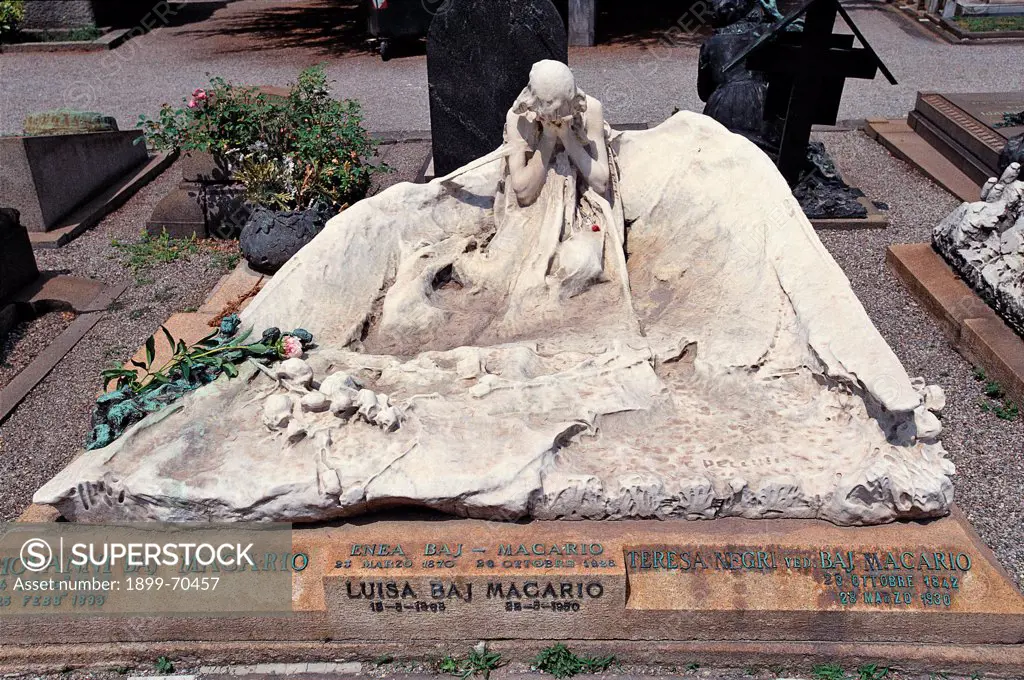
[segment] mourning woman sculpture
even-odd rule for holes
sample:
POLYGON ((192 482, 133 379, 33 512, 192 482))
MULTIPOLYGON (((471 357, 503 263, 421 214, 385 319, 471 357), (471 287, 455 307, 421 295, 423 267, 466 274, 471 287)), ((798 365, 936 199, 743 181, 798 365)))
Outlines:
POLYGON ((772 17, 766 17, 759 0, 711 0, 711 22, 715 30, 714 35, 702 44, 698 64, 698 95, 706 104, 703 113, 717 120, 732 131, 745 136, 766 150, 772 150, 777 144, 777 135, 772 134, 764 119, 764 111, 767 83, 762 73, 748 70, 743 62, 726 71, 725 66, 756 41, 771 24, 772 17))
MULTIPOLYGON (((765 108, 769 85, 763 73, 749 69, 743 61, 726 70, 726 66, 761 37, 773 22, 781 18, 774 1, 750 0, 711 0, 711 21, 715 29, 714 35, 702 43, 698 67, 698 95, 707 103, 703 112, 733 131, 750 139, 771 157, 777 159, 784 121, 778 115, 766 114, 765 108)), ((864 193, 845 183, 823 145, 813 140, 808 147, 807 158, 799 180, 791 187, 805 214, 811 218, 865 218, 868 212, 860 200, 864 193)), ((786 31, 801 30, 799 20, 787 27, 786 31)))
POLYGON ((600 102, 577 89, 572 72, 563 63, 547 59, 534 65, 529 83, 507 114, 504 134, 506 158, 503 181, 495 202, 496 232, 487 249, 458 262, 454 273, 462 285, 497 286, 510 279, 508 306, 513 310, 525 306, 535 309, 552 306, 557 309, 596 282, 617 280, 622 294, 628 293, 628 279, 625 272, 624 225, 621 203, 617 196, 614 156, 609 147, 609 133, 600 102))
POLYGON ((497 151, 429 184, 399 184, 342 212, 274 277, 241 315, 245 326, 308 329, 320 345, 304 356, 267 368, 246 365, 235 379, 222 378, 134 426, 107 448, 86 452, 36 494, 36 502, 55 504, 66 518, 85 522, 120 519, 317 521, 408 505, 491 519, 801 517, 860 525, 946 514, 952 501, 951 466, 938 439, 942 390, 911 379, 871 323, 838 266, 824 249, 771 160, 752 143, 705 116, 683 111, 652 130, 616 133, 607 126, 599 103, 579 90, 565 65, 541 61, 506 119, 505 141, 497 151))

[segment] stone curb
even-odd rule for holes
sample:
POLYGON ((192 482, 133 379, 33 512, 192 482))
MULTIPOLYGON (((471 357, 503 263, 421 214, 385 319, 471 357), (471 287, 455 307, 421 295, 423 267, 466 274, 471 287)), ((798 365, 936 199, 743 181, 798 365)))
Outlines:
POLYGON ((929 35, 949 44, 960 45, 979 45, 1012 44, 1024 41, 1024 31, 1007 31, 975 32, 965 31, 946 19, 906 5, 888 4, 886 6, 892 14, 910 24, 921 28, 929 35))
POLYGON ((889 266, 903 282, 916 300, 934 316, 953 347, 969 361, 983 368, 988 377, 999 382, 1009 398, 1019 405, 1024 405, 1024 341, 965 283, 961 280, 929 243, 893 245, 888 250, 886 259, 889 266))
POLYGON ((43 249, 50 248, 60 248, 90 229, 106 216, 121 206, 144 186, 154 179, 172 164, 177 157, 177 152, 159 152, 139 167, 129 172, 104 191, 75 210, 60 226, 45 232, 30 231, 29 235, 33 248, 43 249))
POLYGON ((113 49, 130 39, 133 29, 128 28, 108 29, 99 37, 90 41, 63 41, 18 43, 3 45, 0 49, 0 53, 66 52, 94 52, 105 51, 113 49))
POLYGON ((42 381, 74 346, 99 322, 109 305, 127 289, 127 283, 104 287, 90 303, 92 310, 79 315, 66 330, 55 338, 46 347, 30 364, 16 375, 0 392, 0 421, 7 417, 38 383, 42 381))
POLYGON ((879 143, 894 156, 915 168, 936 184, 963 201, 969 202, 976 201, 980 193, 980 186, 932 146, 902 119, 891 120, 885 119, 872 119, 865 122, 864 131, 868 136, 879 143))
POLYGON ((1024 41, 1024 31, 991 31, 977 32, 964 30, 952 22, 943 17, 938 17, 938 24, 940 28, 949 32, 955 36, 962 42, 969 44, 991 44, 994 42, 1015 42, 1024 41))
POLYGON ((348 675, 359 674, 362 670, 362 662, 311 662, 309 663, 264 663, 248 665, 226 666, 200 666, 199 673, 205 676, 210 675, 233 676, 264 675, 332 674, 348 675))

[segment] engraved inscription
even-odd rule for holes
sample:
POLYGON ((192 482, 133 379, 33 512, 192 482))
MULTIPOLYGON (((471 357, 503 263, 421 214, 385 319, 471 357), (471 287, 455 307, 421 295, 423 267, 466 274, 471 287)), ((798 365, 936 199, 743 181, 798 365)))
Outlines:
POLYGON ((852 550, 834 549, 800 550, 772 547, 647 546, 626 548, 625 557, 627 574, 676 574, 703 577, 725 572, 768 576, 780 580, 776 586, 782 590, 796 578, 811 578, 817 593, 824 596, 827 602, 845 607, 858 605, 863 607, 878 606, 928 608, 950 608, 963 593, 963 587, 973 565, 972 556, 964 552, 927 549, 906 549, 852 550))

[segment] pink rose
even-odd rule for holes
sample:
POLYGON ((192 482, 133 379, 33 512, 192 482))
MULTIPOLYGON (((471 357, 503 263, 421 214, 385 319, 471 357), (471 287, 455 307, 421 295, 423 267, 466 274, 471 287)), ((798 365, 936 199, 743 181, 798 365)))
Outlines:
POLYGON ((207 94, 202 88, 198 88, 192 93, 192 97, 196 100, 201 101, 207 99, 207 94))
POLYGON ((197 102, 193 99, 188 102, 188 108, 192 109, 196 108, 197 104, 197 102))
POLYGON ((283 337, 282 346, 283 357, 287 359, 294 358, 301 358, 303 355, 303 350, 301 342, 296 336, 287 335, 283 337))

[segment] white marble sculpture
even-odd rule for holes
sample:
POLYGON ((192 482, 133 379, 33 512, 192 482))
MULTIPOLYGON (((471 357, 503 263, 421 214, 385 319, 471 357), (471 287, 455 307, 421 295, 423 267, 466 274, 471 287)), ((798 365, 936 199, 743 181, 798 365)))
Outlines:
POLYGON ((426 185, 399 184, 344 211, 273 278, 242 316, 245 326, 307 327, 319 345, 306 356, 267 369, 248 366, 236 380, 221 379, 133 427, 110 447, 86 453, 37 493, 35 501, 56 505, 70 520, 322 520, 399 506, 418 506, 485 518, 821 518, 845 525, 944 515, 952 502, 951 466, 938 439, 942 391, 911 379, 876 330, 769 159, 750 142, 702 115, 683 111, 651 131, 615 133, 605 124, 600 103, 577 90, 570 71, 558 62, 540 62, 507 119, 504 146, 475 163, 426 185))
POLYGON ((1020 178, 1020 164, 1011 163, 1000 178, 991 178, 982 189, 980 201, 962 204, 935 228, 932 238, 935 246, 965 280, 997 310, 1018 333, 1024 336, 1024 178, 1020 178))

